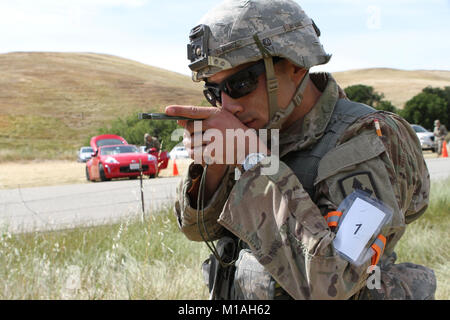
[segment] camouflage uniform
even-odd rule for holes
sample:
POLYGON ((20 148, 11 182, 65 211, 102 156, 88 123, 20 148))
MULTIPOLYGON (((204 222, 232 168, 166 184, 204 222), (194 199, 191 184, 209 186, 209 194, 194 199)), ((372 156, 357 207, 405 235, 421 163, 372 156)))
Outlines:
MULTIPOLYGON (((280 170, 275 176, 260 175, 261 165, 244 173, 238 181, 234 182, 234 171, 230 168, 225 179, 207 205, 204 212, 206 226, 212 241, 221 238, 230 231, 248 245, 254 257, 287 293, 295 299, 348 299, 364 288, 367 275, 366 270, 369 263, 356 267, 336 254, 332 244, 335 234, 328 226, 323 216, 328 212, 336 210, 346 195, 340 188, 339 182, 350 179, 370 173, 373 181, 363 187, 377 194, 380 199, 394 209, 394 216, 390 224, 382 231, 388 240, 382 261, 389 261, 383 269, 385 287, 371 296, 390 299, 421 298, 425 296, 411 291, 408 281, 408 273, 415 274, 424 292, 434 292, 435 284, 431 270, 405 264, 393 268, 391 258, 395 246, 405 231, 405 225, 421 215, 428 206, 429 176, 416 135, 407 122, 395 114, 380 112, 362 118, 348 128, 338 142, 338 146, 321 160, 315 185, 316 190, 312 199, 306 192, 290 168, 280 161, 280 170), (374 126, 374 118, 379 119, 383 136, 378 138, 374 126), (387 281, 390 277, 397 281, 387 281), (394 290, 388 286, 396 286, 394 290)), ((280 135, 280 158, 292 151, 305 149, 316 143, 321 136, 339 96, 338 86, 329 74, 328 81, 320 99, 300 126, 295 123, 280 135)), ((178 199, 175 206, 180 228, 190 240, 202 241, 198 230, 196 208, 191 202, 188 192, 193 182, 188 173, 178 189, 178 199)), ((318 88, 324 87, 323 83, 317 83, 318 88)))
POLYGON ((433 131, 436 141, 438 149, 438 155, 442 155, 442 151, 443 143, 447 134, 447 130, 445 126, 446 125, 441 124, 437 119, 435 122, 435 124, 434 131, 433 131), (438 125, 439 123, 439 127, 438 125))
MULTIPOLYGON (((427 268, 410 264, 395 264, 394 247, 405 231, 405 226, 423 214, 428 205, 430 179, 417 136, 405 120, 393 113, 379 112, 363 116, 347 127, 333 148, 320 160, 312 194, 308 193, 291 168, 282 160, 295 152, 312 148, 320 142, 331 119, 337 102, 346 97, 330 74, 310 74, 310 78, 322 93, 318 101, 306 116, 280 132, 280 167, 275 175, 261 175, 261 163, 243 173, 239 180, 235 181, 234 168, 230 167, 215 193, 205 204, 202 222, 198 222, 196 198, 201 165, 192 164, 177 190, 178 198, 175 204, 175 211, 181 231, 192 241, 203 241, 205 234, 201 235, 199 230, 208 229, 207 240, 219 240, 218 247, 224 250, 220 243, 230 243, 229 238, 237 237, 244 244, 240 246, 234 274, 225 276, 235 280, 225 298, 250 299, 272 299, 285 294, 295 299, 432 299, 436 285, 433 271, 427 268), (388 241, 380 262, 382 289, 366 290, 367 268, 371 261, 356 267, 336 253, 332 243, 337 233, 328 227, 324 217, 328 212, 337 210, 339 203, 355 189, 361 189, 372 194, 394 210, 394 217, 381 231, 388 241), (374 125, 375 118, 381 124, 382 137, 377 135, 374 125)), ((299 55, 305 68, 329 61, 329 56, 325 55, 309 21, 304 41, 309 41, 311 46, 301 46, 299 55)), ((244 1, 230 0, 223 5, 234 4, 237 11, 227 9, 232 17, 241 7, 249 6, 249 17, 265 16, 251 10, 253 4, 270 7, 271 1, 244 1)), ((222 70, 244 63, 231 54, 227 56, 227 47, 239 47, 244 41, 219 47, 225 52, 220 54, 230 64, 222 63, 222 70)), ((202 80, 208 73, 214 74, 221 62, 218 58, 216 67, 211 66, 194 72, 193 79, 202 80)), ((287 17, 292 10, 298 10, 293 2, 280 0, 283 10, 276 11, 287 17)), ((254 56, 255 61, 261 58, 256 47, 245 48, 237 57, 254 56)), ((269 122, 279 125, 280 119, 290 114, 281 112, 269 122)), ((291 60, 299 52, 275 54, 291 60)), ((216 28, 223 29, 223 36, 233 34, 223 23, 216 28)), ((290 34, 294 38, 280 41, 287 48, 298 36, 290 34)), ((250 17, 248 29, 259 27, 256 20, 250 17)), ((283 51, 273 42, 264 41, 275 51, 283 51)), ((301 92, 292 99, 300 106, 301 92)), ((206 278, 212 279, 206 267, 206 278)), ((266 78, 271 79, 268 70, 266 78)), ((284 26, 291 31, 292 26, 284 26)), ((264 13, 270 15, 270 10, 264 13)))

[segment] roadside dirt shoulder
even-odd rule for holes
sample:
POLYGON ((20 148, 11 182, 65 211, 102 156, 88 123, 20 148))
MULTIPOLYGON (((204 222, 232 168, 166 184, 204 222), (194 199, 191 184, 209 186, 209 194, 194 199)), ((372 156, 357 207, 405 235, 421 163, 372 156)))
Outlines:
MULTIPOLYGON (((85 176, 86 163, 79 163, 75 161, 50 160, 48 161, 30 161, 8 162, 0 163, 0 189, 26 188, 31 187, 45 186, 67 184, 71 184, 88 183, 85 176)), ((181 159, 177 159, 175 164, 180 175, 183 175, 189 165, 189 160, 181 159)), ((161 171, 159 177, 164 177, 173 176, 173 162, 169 160, 168 168, 161 171)))
MULTIPOLYGON (((67 184, 71 184, 88 183, 85 176, 85 163, 79 163, 75 161, 51 160, 47 161, 30 161, 8 162, 0 163, 0 189, 6 189, 34 187, 67 184)), ((176 165, 179 175, 184 175, 191 161, 190 159, 176 159, 176 165)), ((173 160, 170 160, 167 168, 161 171, 159 177, 161 178, 173 176, 174 170, 173 160)), ((424 157, 428 159, 437 157, 437 154, 429 152, 424 152, 424 157)))
POLYGON ((87 182, 85 176, 85 164, 72 161, 30 161, 10 162, 0 163, 0 188, 5 189, 17 188, 20 186, 21 188, 41 186, 52 185, 76 183, 82 183, 87 182))

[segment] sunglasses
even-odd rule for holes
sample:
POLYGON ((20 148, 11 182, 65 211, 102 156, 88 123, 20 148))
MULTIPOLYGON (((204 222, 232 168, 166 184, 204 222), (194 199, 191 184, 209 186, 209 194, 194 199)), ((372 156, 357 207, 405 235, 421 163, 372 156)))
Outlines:
MULTIPOLYGON (((222 103, 221 98, 221 93, 223 92, 232 98, 237 99, 245 96, 257 89, 259 76, 265 72, 265 67, 264 62, 262 59, 261 61, 244 69, 239 71, 223 80, 221 83, 217 84, 208 83, 206 80, 203 93, 208 102, 213 106, 217 107, 217 102, 222 103)), ((275 64, 282 59, 278 57, 273 57, 273 63, 275 64)))

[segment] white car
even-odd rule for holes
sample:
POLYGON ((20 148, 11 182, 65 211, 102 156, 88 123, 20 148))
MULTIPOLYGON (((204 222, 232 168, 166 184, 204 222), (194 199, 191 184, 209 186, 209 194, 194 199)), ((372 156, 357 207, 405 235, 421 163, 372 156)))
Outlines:
POLYGON ((184 145, 176 145, 169 153, 169 155, 170 159, 189 158, 189 154, 184 145))
POLYGON ((142 153, 147 153, 146 150, 146 146, 139 146, 139 151, 142 153))
POLYGON ((433 152, 437 152, 437 143, 436 145, 434 134, 423 127, 419 125, 413 124, 412 123, 412 127, 415 131, 420 141, 421 146, 423 151, 424 150, 432 150, 433 152))
POLYGON ((94 152, 92 147, 81 147, 79 151, 78 152, 78 157, 77 161, 80 162, 87 162, 91 157, 93 152, 94 152))

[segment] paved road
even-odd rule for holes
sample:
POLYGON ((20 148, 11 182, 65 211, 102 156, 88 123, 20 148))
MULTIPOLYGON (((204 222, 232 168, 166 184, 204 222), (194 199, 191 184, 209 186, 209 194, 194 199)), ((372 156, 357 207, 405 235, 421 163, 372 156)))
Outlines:
MULTIPOLYGON (((9 232, 27 232, 35 230, 53 230, 78 226, 96 225, 116 221, 125 217, 141 216, 142 212, 140 185, 140 180, 119 180, 108 182, 57 186, 0 190, 0 233, 5 231, 5 225, 9 232)), ((154 212, 174 202, 176 187, 181 178, 176 176, 171 178, 145 179, 143 183, 145 210, 147 214, 154 212)))
MULTIPOLYGON (((141 203, 140 184, 139 180, 121 180, 108 182, 47 187, 0 190, 0 233, 7 228, 9 232, 26 232, 36 230, 40 231, 67 228, 83 225, 95 225, 118 220, 128 216, 141 216, 141 203)), ((143 184, 145 211, 150 213, 158 211, 162 207, 172 205, 175 198, 176 187, 180 179, 178 176, 173 178, 145 179, 143 184)), ((450 158, 426 159, 432 181, 441 180, 450 177, 450 158)))
POLYGON ((445 179, 450 177, 450 158, 431 158, 426 160, 427 165, 430 175, 432 181, 441 180, 445 179))

